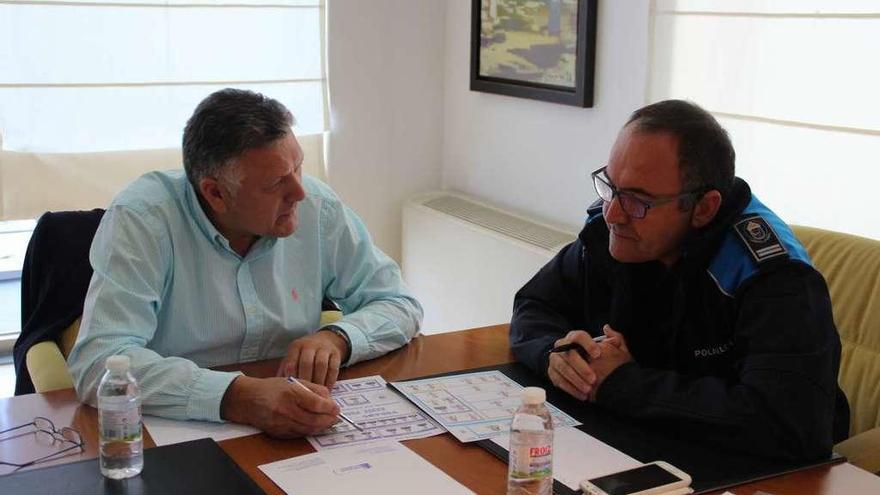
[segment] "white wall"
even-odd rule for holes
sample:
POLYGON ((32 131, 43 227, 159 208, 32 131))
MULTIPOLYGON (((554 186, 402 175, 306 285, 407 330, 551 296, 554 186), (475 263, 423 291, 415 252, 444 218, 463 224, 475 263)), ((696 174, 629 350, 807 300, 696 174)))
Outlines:
POLYGON ((331 116, 327 155, 328 182, 363 218, 380 248, 399 261, 401 208, 406 199, 422 191, 444 188, 459 190, 516 211, 576 230, 582 224, 585 208, 596 197, 586 175, 605 162, 616 133, 630 112, 644 104, 648 69, 649 2, 645 0, 599 1, 595 106, 588 109, 469 91, 470 0, 328 0, 328 51, 331 116))
POLYGON ((649 2, 641 0, 601 0, 598 9, 596 80, 593 108, 584 109, 544 102, 469 91, 470 0, 447 0, 446 26, 443 164, 443 186, 481 197, 499 205, 577 230, 582 226, 585 209, 596 197, 587 174, 604 164, 619 128, 631 112, 644 104, 648 70, 649 2))
POLYGON ((440 188, 443 119, 444 29, 446 4, 437 0, 328 0, 327 56, 331 114, 326 163, 328 181, 341 197, 361 215, 379 247, 399 261, 400 246, 401 212, 405 200, 417 193, 440 188))

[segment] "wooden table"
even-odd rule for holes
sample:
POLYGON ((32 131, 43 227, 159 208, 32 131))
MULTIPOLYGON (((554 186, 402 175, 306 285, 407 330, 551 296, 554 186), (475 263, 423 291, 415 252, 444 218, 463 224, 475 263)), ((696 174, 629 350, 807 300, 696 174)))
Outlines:
MULTIPOLYGON (((380 374, 389 382, 439 373, 507 363, 513 360, 508 348, 507 325, 488 327, 416 338, 407 346, 378 359, 343 370, 340 379, 380 374)), ((59 427, 70 426, 80 431, 86 442, 86 451, 56 460, 53 464, 97 457, 97 410, 79 403, 73 390, 69 389, 41 394, 33 394, 0 400, 0 429, 29 422, 37 415, 48 417, 59 427)), ((450 435, 446 434, 424 439, 410 440, 403 443, 460 482, 479 494, 501 494, 505 492, 506 465, 478 446, 461 444, 450 435)), ((737 495, 751 495, 760 490, 776 495, 880 494, 880 478, 847 463, 821 467, 736 487, 729 490, 737 495)), ((221 446, 268 494, 283 494, 259 469, 259 465, 312 452, 312 447, 304 440, 279 440, 261 434, 219 442, 221 446)), ((0 459, 12 462, 29 460, 51 452, 50 446, 36 445, 33 434, 26 434, 0 442, 0 459)), ((250 376, 273 376, 277 365, 277 360, 231 366, 223 369, 239 369, 250 376)), ((149 448, 155 445, 147 432, 144 445, 149 448)), ((9 472, 9 468, 0 465, 0 475, 9 472)))

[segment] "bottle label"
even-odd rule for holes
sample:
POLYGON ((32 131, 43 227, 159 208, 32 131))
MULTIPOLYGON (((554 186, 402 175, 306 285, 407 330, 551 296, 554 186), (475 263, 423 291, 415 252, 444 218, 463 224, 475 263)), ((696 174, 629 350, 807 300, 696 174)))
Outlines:
POLYGON ((128 397, 122 396, 120 397, 109 397, 99 398, 99 421, 100 433, 103 440, 122 441, 134 441, 141 438, 141 417, 138 402, 132 402, 128 397))
POLYGON ((526 480, 546 478, 552 476, 552 444, 545 445, 512 447, 509 452, 510 472, 510 477, 519 480, 526 480))

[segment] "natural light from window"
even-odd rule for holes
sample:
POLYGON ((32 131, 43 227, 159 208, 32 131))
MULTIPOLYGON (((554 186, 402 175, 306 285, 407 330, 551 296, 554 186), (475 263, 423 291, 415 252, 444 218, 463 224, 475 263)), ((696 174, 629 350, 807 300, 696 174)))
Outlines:
POLYGON ((880 178, 880 169, 876 164, 880 151, 880 99, 876 98, 880 81, 880 65, 876 62, 880 45, 880 2, 869 0, 755 0, 731 2, 704 0, 655 0, 651 76, 648 98, 651 102, 672 97, 692 100, 712 112, 729 131, 737 151, 737 174, 749 182, 755 194, 789 223, 807 225, 880 239, 880 224, 871 202, 880 178))
MULTIPOLYGON (((225 86, 254 90, 281 101, 296 115, 298 136, 323 134, 326 123, 326 83, 324 59, 324 0, 8 0, 0 2, 0 235, 0 336, 20 331, 20 271, 35 217, 46 211, 105 207, 119 189, 145 171, 180 167, 180 144, 183 126, 200 100, 225 86)), ((322 144, 302 141, 312 149, 322 150, 322 144)))

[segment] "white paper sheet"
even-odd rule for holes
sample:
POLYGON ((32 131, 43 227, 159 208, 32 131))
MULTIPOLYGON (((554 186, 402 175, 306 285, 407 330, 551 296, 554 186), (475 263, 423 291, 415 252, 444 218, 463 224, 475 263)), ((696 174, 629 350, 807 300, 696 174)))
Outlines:
MULTIPOLYGON (((521 403, 521 391, 523 387, 499 371, 489 371, 402 382, 393 382, 394 386, 415 404, 438 422, 463 443, 486 439, 508 431, 513 415, 521 403)), ((576 426, 580 423, 548 402, 547 406, 553 418, 555 427, 576 426)))
POLYGON ((347 494, 368 495, 372 494, 391 495, 453 495, 474 493, 398 442, 383 442, 327 450, 258 466, 261 470, 288 495, 306 495, 347 494))
POLYGON ((219 423, 199 421, 186 421, 174 420, 146 415, 142 417, 144 424, 157 446, 173 444, 204 438, 211 438, 217 441, 260 433, 260 430, 250 426, 236 423, 219 423))
POLYGON ((446 433, 444 429, 423 412, 418 409, 396 392, 388 388, 385 381, 381 376, 376 375, 362 378, 338 381, 331 391, 331 395, 345 415, 363 429, 359 430, 342 420, 324 433, 306 438, 316 450, 342 447, 384 440, 400 440, 420 438, 446 433))
MULTIPOLYGON (((578 490, 580 481, 584 479, 589 479, 640 466, 644 464, 612 447, 575 428, 567 427, 554 429, 553 460, 553 475, 555 479, 561 482, 573 490, 578 490)), ((495 443, 509 451, 509 432, 490 439, 495 443)))

